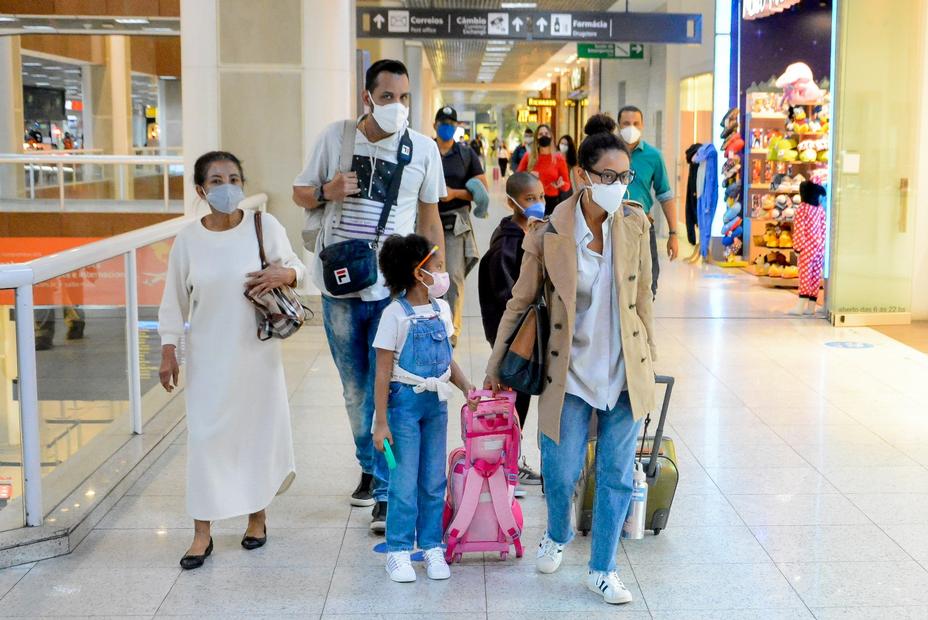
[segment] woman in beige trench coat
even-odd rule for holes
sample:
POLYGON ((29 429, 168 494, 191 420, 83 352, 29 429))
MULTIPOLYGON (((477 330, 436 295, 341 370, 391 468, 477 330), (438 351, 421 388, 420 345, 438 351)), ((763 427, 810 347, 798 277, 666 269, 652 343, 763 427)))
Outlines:
MULTIPOLYGON (((613 133, 601 133, 587 137, 579 148, 579 163, 589 187, 557 206, 548 222, 538 224, 525 236, 522 269, 498 331, 500 335, 512 333, 520 316, 543 290, 549 310, 550 330, 545 368, 547 384, 539 400, 539 426, 548 526, 537 552, 537 569, 543 573, 555 573, 561 562, 565 546, 574 538, 570 517, 572 496, 583 465, 590 422, 595 411, 597 418, 596 484, 592 531, 592 546, 587 586, 611 604, 628 603, 633 598, 616 573, 615 558, 620 531, 626 516, 632 492, 636 440, 642 419, 654 406, 654 349, 648 217, 634 203, 624 202, 627 187, 634 178, 627 146, 613 133)), ((486 387, 496 389, 500 387, 497 376, 508 338, 499 338, 488 363, 486 387)))

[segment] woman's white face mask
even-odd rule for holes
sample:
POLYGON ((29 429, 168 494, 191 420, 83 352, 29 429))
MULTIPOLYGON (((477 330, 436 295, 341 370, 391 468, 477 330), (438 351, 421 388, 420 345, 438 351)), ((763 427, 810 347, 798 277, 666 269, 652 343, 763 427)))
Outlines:
POLYGON ((627 186, 618 181, 610 185, 593 182, 588 172, 586 172, 586 177, 590 184, 589 187, 592 199, 595 203, 610 215, 614 214, 619 209, 627 191, 627 186))

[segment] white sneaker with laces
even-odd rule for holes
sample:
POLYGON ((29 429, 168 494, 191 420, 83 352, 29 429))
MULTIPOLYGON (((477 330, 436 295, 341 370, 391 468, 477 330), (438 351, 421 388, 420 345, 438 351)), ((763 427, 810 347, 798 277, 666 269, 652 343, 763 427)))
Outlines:
POLYGON ((632 601, 633 597, 615 571, 610 572, 590 571, 587 580, 587 585, 590 590, 599 594, 603 597, 606 603, 613 604, 624 604, 632 601))
POLYGON ((424 559, 427 569, 427 574, 430 579, 437 580, 443 580, 451 577, 450 569, 445 559, 444 550, 439 546, 424 551, 424 559))
POLYGON ((411 562, 410 552, 406 551, 388 553, 386 569, 390 577, 394 582, 403 583, 416 582, 416 574, 411 562))
POLYGON ((550 538, 546 531, 539 546, 536 557, 536 566, 539 572, 546 574, 554 573, 559 567, 562 561, 563 555, 564 545, 557 543, 550 538))

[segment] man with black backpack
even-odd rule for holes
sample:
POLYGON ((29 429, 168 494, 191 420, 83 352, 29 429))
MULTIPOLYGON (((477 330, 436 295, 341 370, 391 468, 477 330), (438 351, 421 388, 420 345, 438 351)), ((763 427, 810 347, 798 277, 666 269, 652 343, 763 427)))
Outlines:
POLYGON ((451 286, 444 297, 452 309, 454 328, 451 343, 455 346, 460 333, 463 308, 464 281, 469 273, 477 264, 479 257, 471 222, 471 202, 475 197, 469 188, 479 191, 481 187, 472 185, 475 178, 487 190, 488 184, 479 154, 467 143, 453 140, 458 121, 456 110, 449 105, 438 109, 435 119, 436 140, 441 156, 447 195, 441 199, 439 210, 444 232, 447 270, 450 276, 451 286))
POLYGON ((446 194, 441 158, 434 140, 408 128, 410 85, 407 69, 400 61, 384 59, 373 64, 367 71, 363 99, 372 112, 359 118, 333 123, 325 129, 312 150, 309 163, 293 183, 293 202, 307 210, 304 234, 307 249, 315 253, 314 282, 322 292, 324 330, 342 382, 347 411, 362 472, 360 483, 350 498, 353 506, 373 506, 371 530, 385 532, 389 475, 384 455, 374 448, 372 437, 374 402, 375 351, 372 345, 382 312, 391 300, 377 264, 379 247, 389 234, 421 234, 439 247, 440 264, 444 265, 444 236, 437 203, 446 194))

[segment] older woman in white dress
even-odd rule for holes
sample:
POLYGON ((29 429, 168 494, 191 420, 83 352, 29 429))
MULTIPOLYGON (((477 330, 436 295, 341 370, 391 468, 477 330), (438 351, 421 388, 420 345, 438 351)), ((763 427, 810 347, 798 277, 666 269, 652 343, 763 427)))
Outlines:
POLYGON ((244 180, 241 164, 233 154, 216 150, 200 157, 195 165, 194 178, 197 194, 209 204, 211 212, 182 230, 176 237, 170 256, 167 279, 159 315, 159 330, 162 340, 161 383, 169 393, 177 386, 179 371, 176 349, 186 331, 187 479, 187 510, 194 520, 194 541, 181 561, 183 569, 199 568, 213 551, 210 522, 246 514, 250 515, 241 545, 249 550, 265 545, 267 537, 265 509, 274 497, 287 489, 295 474, 289 407, 279 340, 258 341, 254 308, 244 295, 246 289, 258 293, 283 285, 300 286, 306 270, 293 251, 281 223, 267 213, 262 216, 264 245, 270 266, 261 270, 253 213, 238 209, 244 180))

